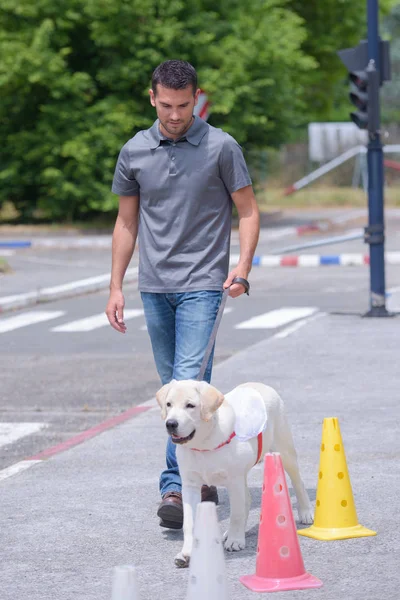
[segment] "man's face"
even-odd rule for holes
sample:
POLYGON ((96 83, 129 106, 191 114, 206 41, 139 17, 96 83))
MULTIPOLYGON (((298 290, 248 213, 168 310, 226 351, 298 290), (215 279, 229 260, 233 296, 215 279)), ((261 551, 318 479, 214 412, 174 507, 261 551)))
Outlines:
POLYGON ((193 92, 193 87, 190 85, 183 89, 177 90, 164 87, 158 84, 156 94, 150 89, 150 96, 151 104, 155 107, 161 126, 161 131, 166 137, 170 137, 176 139, 182 136, 191 125, 193 112, 194 107, 197 103, 200 90, 197 90, 195 94, 193 92))

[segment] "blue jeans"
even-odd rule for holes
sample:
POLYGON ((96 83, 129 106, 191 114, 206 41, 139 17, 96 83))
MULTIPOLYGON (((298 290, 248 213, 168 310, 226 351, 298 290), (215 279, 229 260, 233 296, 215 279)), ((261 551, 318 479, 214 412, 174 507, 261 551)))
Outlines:
MULTIPOLYGON (((173 379, 180 380, 197 378, 222 297, 222 292, 216 291, 196 291, 180 293, 141 293, 147 327, 150 337, 157 370, 163 385, 169 382, 173 379)), ((160 491, 162 496, 169 491, 181 491, 181 481, 176 456, 176 445, 168 438, 166 454, 167 469, 163 471, 160 477, 160 491)), ((209 383, 211 378, 214 349, 213 349, 203 379, 209 383)))

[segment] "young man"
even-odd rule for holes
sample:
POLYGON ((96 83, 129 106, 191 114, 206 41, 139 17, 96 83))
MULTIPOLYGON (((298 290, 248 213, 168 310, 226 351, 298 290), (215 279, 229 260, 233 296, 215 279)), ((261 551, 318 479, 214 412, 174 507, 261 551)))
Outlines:
MULTIPOLYGON (((150 100, 159 117, 150 129, 139 132, 123 146, 117 162, 112 189, 119 197, 119 210, 113 235, 110 295, 106 311, 110 323, 118 332, 125 333, 123 279, 139 235, 139 285, 155 361, 162 385, 173 379, 196 379, 221 301, 223 288, 229 286, 235 277, 248 278, 259 234, 259 213, 241 148, 231 136, 192 115, 199 93, 196 70, 186 61, 170 60, 159 65, 153 73, 150 100), (239 217, 240 259, 236 266, 228 275, 232 201, 236 204, 239 217)), ((167 468, 160 476, 160 489, 162 500, 157 513, 163 527, 180 528, 183 522, 181 484, 174 446, 170 437, 166 455, 167 468)), ((216 489, 203 486, 201 499, 219 502, 216 489)), ((245 292, 242 284, 233 284, 229 293, 234 299, 245 292)), ((213 356, 211 356, 203 379, 210 382, 213 356)))

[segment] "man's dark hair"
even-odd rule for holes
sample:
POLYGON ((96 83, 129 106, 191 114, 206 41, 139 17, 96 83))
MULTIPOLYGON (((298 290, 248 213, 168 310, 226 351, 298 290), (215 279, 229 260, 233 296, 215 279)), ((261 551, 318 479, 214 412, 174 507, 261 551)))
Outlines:
POLYGON ((195 94, 197 87, 197 74, 193 66, 186 61, 180 60, 168 60, 157 66, 152 75, 152 89, 155 95, 156 91, 157 83, 167 88, 177 90, 184 89, 190 85, 193 87, 193 94, 195 94))

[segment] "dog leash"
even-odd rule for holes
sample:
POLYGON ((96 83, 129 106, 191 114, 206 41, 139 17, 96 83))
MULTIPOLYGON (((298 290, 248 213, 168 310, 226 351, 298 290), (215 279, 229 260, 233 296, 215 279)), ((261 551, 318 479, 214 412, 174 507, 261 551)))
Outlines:
MULTIPOLYGON (((216 337, 220 322, 221 321, 225 306, 229 293, 230 286, 224 289, 220 304, 214 325, 212 330, 210 336, 205 352, 198 376, 196 381, 202 381, 205 373, 212 350, 216 337)), ((236 283, 242 284, 244 286, 246 295, 249 295, 250 288, 250 284, 246 279, 239 277, 235 277, 231 284, 232 285, 236 283)))

